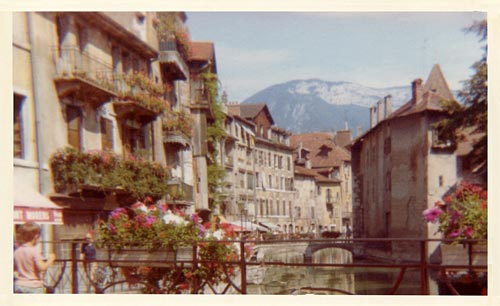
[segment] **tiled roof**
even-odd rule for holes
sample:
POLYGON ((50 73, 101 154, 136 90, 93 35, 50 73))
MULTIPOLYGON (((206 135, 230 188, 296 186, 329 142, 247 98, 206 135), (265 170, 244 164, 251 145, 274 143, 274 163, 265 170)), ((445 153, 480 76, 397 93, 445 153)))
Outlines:
POLYGON ((191 44, 190 60, 210 61, 214 61, 215 60, 215 56, 214 45, 212 42, 194 42, 194 40, 191 44))
POLYGON ((421 112, 427 110, 433 110, 438 111, 443 110, 441 103, 442 99, 450 100, 454 99, 453 95, 449 88, 439 65, 435 63, 428 77, 426 82, 423 86, 423 95, 418 101, 414 101, 413 98, 390 115, 389 119, 397 117, 401 117, 421 112))
POLYGON ((314 169, 310 169, 299 166, 295 166, 295 174, 304 176, 313 177, 317 182, 324 183, 338 183, 342 182, 339 179, 335 178, 331 179, 324 176, 320 174, 315 170, 314 169))
POLYGON ((313 168, 340 167, 343 161, 351 161, 351 154, 345 149, 334 144, 332 134, 325 132, 319 132, 315 133, 295 134, 291 136, 290 140, 291 146, 297 150, 302 142, 302 146, 310 150, 309 157, 313 168), (326 147, 330 150, 321 150, 321 147, 326 147))
POLYGON ((336 144, 342 147, 346 147, 351 141, 352 139, 352 135, 350 130, 342 130, 336 132, 335 141, 336 144))
POLYGON ((230 105, 232 104, 227 105, 228 112, 232 115, 238 115, 246 119, 253 120, 262 110, 266 111, 269 117, 271 124, 274 124, 274 120, 271 115, 267 107, 267 103, 258 103, 256 104, 238 104, 230 105))
MULTIPOLYGON (((389 115, 383 122, 397 118, 406 116, 426 111, 443 111, 442 103, 442 99, 449 100, 455 99, 451 92, 442 72, 439 64, 435 64, 432 69, 425 83, 422 87, 422 96, 418 101, 414 101, 413 97, 406 103, 389 115)), ((367 131, 362 135, 359 136, 348 145, 353 146, 361 140, 372 130, 378 126, 375 127, 367 131)))

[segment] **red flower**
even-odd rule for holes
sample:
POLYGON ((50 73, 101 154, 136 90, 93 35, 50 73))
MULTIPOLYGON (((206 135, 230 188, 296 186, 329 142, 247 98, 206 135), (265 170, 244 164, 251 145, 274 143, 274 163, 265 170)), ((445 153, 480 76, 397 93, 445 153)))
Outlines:
POLYGON ((450 196, 446 196, 444 199, 444 200, 446 204, 450 204, 452 202, 453 198, 450 196))

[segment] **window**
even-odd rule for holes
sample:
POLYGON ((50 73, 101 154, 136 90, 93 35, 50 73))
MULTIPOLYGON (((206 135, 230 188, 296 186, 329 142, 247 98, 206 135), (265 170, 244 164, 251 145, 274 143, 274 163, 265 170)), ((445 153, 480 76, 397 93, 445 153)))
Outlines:
POLYGON ((261 199, 260 202, 260 208, 259 212, 262 217, 264 210, 264 200, 261 199))
POLYGON ((101 117, 100 120, 101 140, 102 149, 112 151, 113 149, 113 125, 111 120, 101 117))
POLYGON ((240 183, 240 188, 242 188, 242 190, 245 186, 245 173, 239 173, 240 183))
POLYGON ((280 209, 279 200, 277 200, 276 203, 276 215, 280 215, 280 209))
POLYGON ((283 201, 283 215, 286 215, 286 201, 283 201))
POLYGON ((431 134, 432 132, 432 147, 435 149, 444 149, 453 148, 454 146, 453 142, 451 140, 447 139, 441 135, 438 129, 432 129, 431 134))
POLYGON ((271 153, 268 153, 268 166, 271 167, 272 161, 271 157, 271 153))
POLYGON ((81 111, 78 107, 67 105, 66 108, 67 130, 68 144, 73 147, 80 151, 81 151, 81 132, 82 124, 81 111))
POLYGON ((269 188, 272 188, 272 184, 273 186, 272 181, 272 175, 269 175, 268 178, 269 188))
POLYGON ((247 189, 253 189, 254 187, 254 178, 252 174, 250 173, 245 174, 247 175, 247 189))
POLYGON ((291 171, 289 170, 291 170, 291 158, 289 157, 287 157, 287 170, 291 171))
POLYGON ((259 172, 256 172, 255 175, 255 180, 256 180, 255 184, 257 188, 260 187, 259 180, 260 180, 259 176, 259 172))
POLYGON ((24 96, 18 94, 14 94, 14 108, 13 121, 14 125, 13 127, 14 145, 14 149, 13 156, 17 158, 24 158, 23 132, 23 128, 22 111, 23 102, 25 98, 24 96))
POLYGON ((327 191, 327 203, 331 203, 333 202, 332 193, 331 189, 329 188, 325 191, 327 191))
POLYGON ((444 179, 442 175, 440 175, 439 178, 439 185, 441 188, 444 184, 444 179))
POLYGON ((124 153, 125 155, 130 154, 137 154, 140 150, 144 150, 146 147, 146 140, 145 131, 143 127, 134 126, 130 126, 126 124, 124 124, 122 129, 123 133, 123 137, 124 153))

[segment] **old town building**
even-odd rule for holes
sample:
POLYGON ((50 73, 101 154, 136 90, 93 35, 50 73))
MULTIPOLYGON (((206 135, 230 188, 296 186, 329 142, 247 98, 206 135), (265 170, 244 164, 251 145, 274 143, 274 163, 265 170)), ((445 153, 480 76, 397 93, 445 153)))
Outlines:
POLYGON ((208 66, 211 73, 217 73, 213 43, 206 42, 190 42, 185 25, 186 17, 185 13, 120 12, 14 12, 13 50, 14 70, 14 191, 15 224, 31 220, 43 224, 44 240, 68 240, 82 238, 93 229, 98 218, 106 218, 109 210, 141 200, 145 190, 159 200, 166 201, 170 207, 193 211, 208 211, 206 128, 211 119, 211 105, 200 76, 208 66), (152 170, 150 178, 139 182, 132 177, 152 170), (128 166, 122 169, 114 164, 122 159, 128 166), (137 169, 118 174, 123 169, 137 169), (105 175, 113 171, 114 177, 105 175))
MULTIPOLYGON (((445 117, 441 102, 454 99, 439 66, 434 65, 425 83, 420 78, 412 82, 412 99, 393 112, 391 95, 386 97, 370 109, 371 129, 353 141, 351 149, 352 154, 354 194, 353 206, 354 214, 354 233, 356 237, 379 238, 438 238, 436 225, 426 223, 421 212, 430 207, 458 182, 457 156, 454 147, 451 143, 441 141, 433 125, 445 117)), ((416 245, 400 243, 373 250, 372 254, 380 256, 411 260, 418 257, 416 245)), ((438 245, 430 243, 428 252, 432 254, 438 245)))
POLYGON ((253 208, 249 208, 250 213, 254 213, 252 220, 271 229, 279 229, 285 232, 295 232, 294 217, 294 174, 292 158, 292 150, 289 144, 290 133, 275 126, 272 116, 268 109, 266 104, 228 104, 227 108, 230 115, 242 118, 253 123, 255 131, 255 142, 253 150, 248 150, 245 154, 250 161, 248 166, 252 166, 252 157, 254 161, 254 178, 250 185, 255 184, 255 191, 252 195, 249 189, 245 199, 245 204, 247 196, 255 199, 253 208))
POLYGON ((317 226, 319 230, 324 230, 344 232, 348 224, 352 225, 352 207, 351 160, 350 153, 345 149, 334 142, 334 138, 332 134, 324 132, 297 134, 291 136, 291 142, 294 149, 294 160, 295 164, 304 168, 313 170, 316 174, 316 188, 317 200, 321 211, 326 212, 320 217, 320 222, 317 226))

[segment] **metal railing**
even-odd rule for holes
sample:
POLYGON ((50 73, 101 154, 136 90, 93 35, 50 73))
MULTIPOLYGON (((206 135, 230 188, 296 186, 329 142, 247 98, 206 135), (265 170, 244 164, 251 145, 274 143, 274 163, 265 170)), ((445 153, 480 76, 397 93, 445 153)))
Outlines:
POLYGON ((113 69, 110 65, 82 51, 76 46, 71 46, 69 47, 55 48, 53 51, 53 56, 55 64, 57 78, 69 78, 67 77, 81 78, 112 91, 116 91, 113 69))
MULTIPOLYGON (((487 241, 471 240, 463 241, 463 246, 466 251, 466 261, 459 264, 438 262, 429 260, 429 244, 447 243, 451 240, 425 239, 300 239, 279 240, 270 238, 265 240, 257 239, 219 241, 222 243, 238 245, 241 252, 238 260, 217 261, 218 265, 225 265, 237 273, 227 274, 219 286, 207 286, 200 292, 220 294, 236 293, 247 294, 249 285, 262 284, 264 270, 276 267, 318 269, 354 269, 359 268, 382 277, 388 273, 398 276, 391 283, 381 282, 376 285, 388 295, 398 294, 401 285, 410 273, 415 278, 405 281, 415 285, 418 291, 410 294, 429 295, 430 274, 453 294, 458 294, 447 271, 461 271, 474 275, 481 272, 487 274, 487 266, 485 262, 476 264, 474 246, 483 245, 487 241), (418 251, 411 253, 416 256, 412 260, 378 261, 364 261, 321 263, 311 260, 314 253, 325 248, 338 248, 352 253, 353 257, 370 254, 370 250, 393 250, 412 245, 418 251), (271 258, 265 254, 270 251, 288 249, 293 253, 302 254, 304 260, 292 261, 271 258), (383 248, 376 247, 384 244, 383 248)), ((65 249, 45 276, 45 284, 52 288, 54 293, 140 293, 144 285, 138 284, 125 277, 121 268, 127 264, 118 260, 95 260, 98 267, 93 273, 100 277, 91 277, 91 267, 78 257, 81 241, 52 243, 56 249, 65 249)), ((175 266, 195 270, 200 262, 197 255, 197 245, 192 245, 193 255, 190 260, 180 260, 172 259, 161 262, 164 267, 167 262, 175 266)), ((312 286, 305 286, 295 289, 313 293, 318 291, 331 293, 358 294, 341 288, 328 287, 316 288, 312 286)), ((155 266, 158 262, 145 260, 141 261, 134 260, 134 265, 155 266)), ((188 287, 184 293, 190 293, 188 287)))

